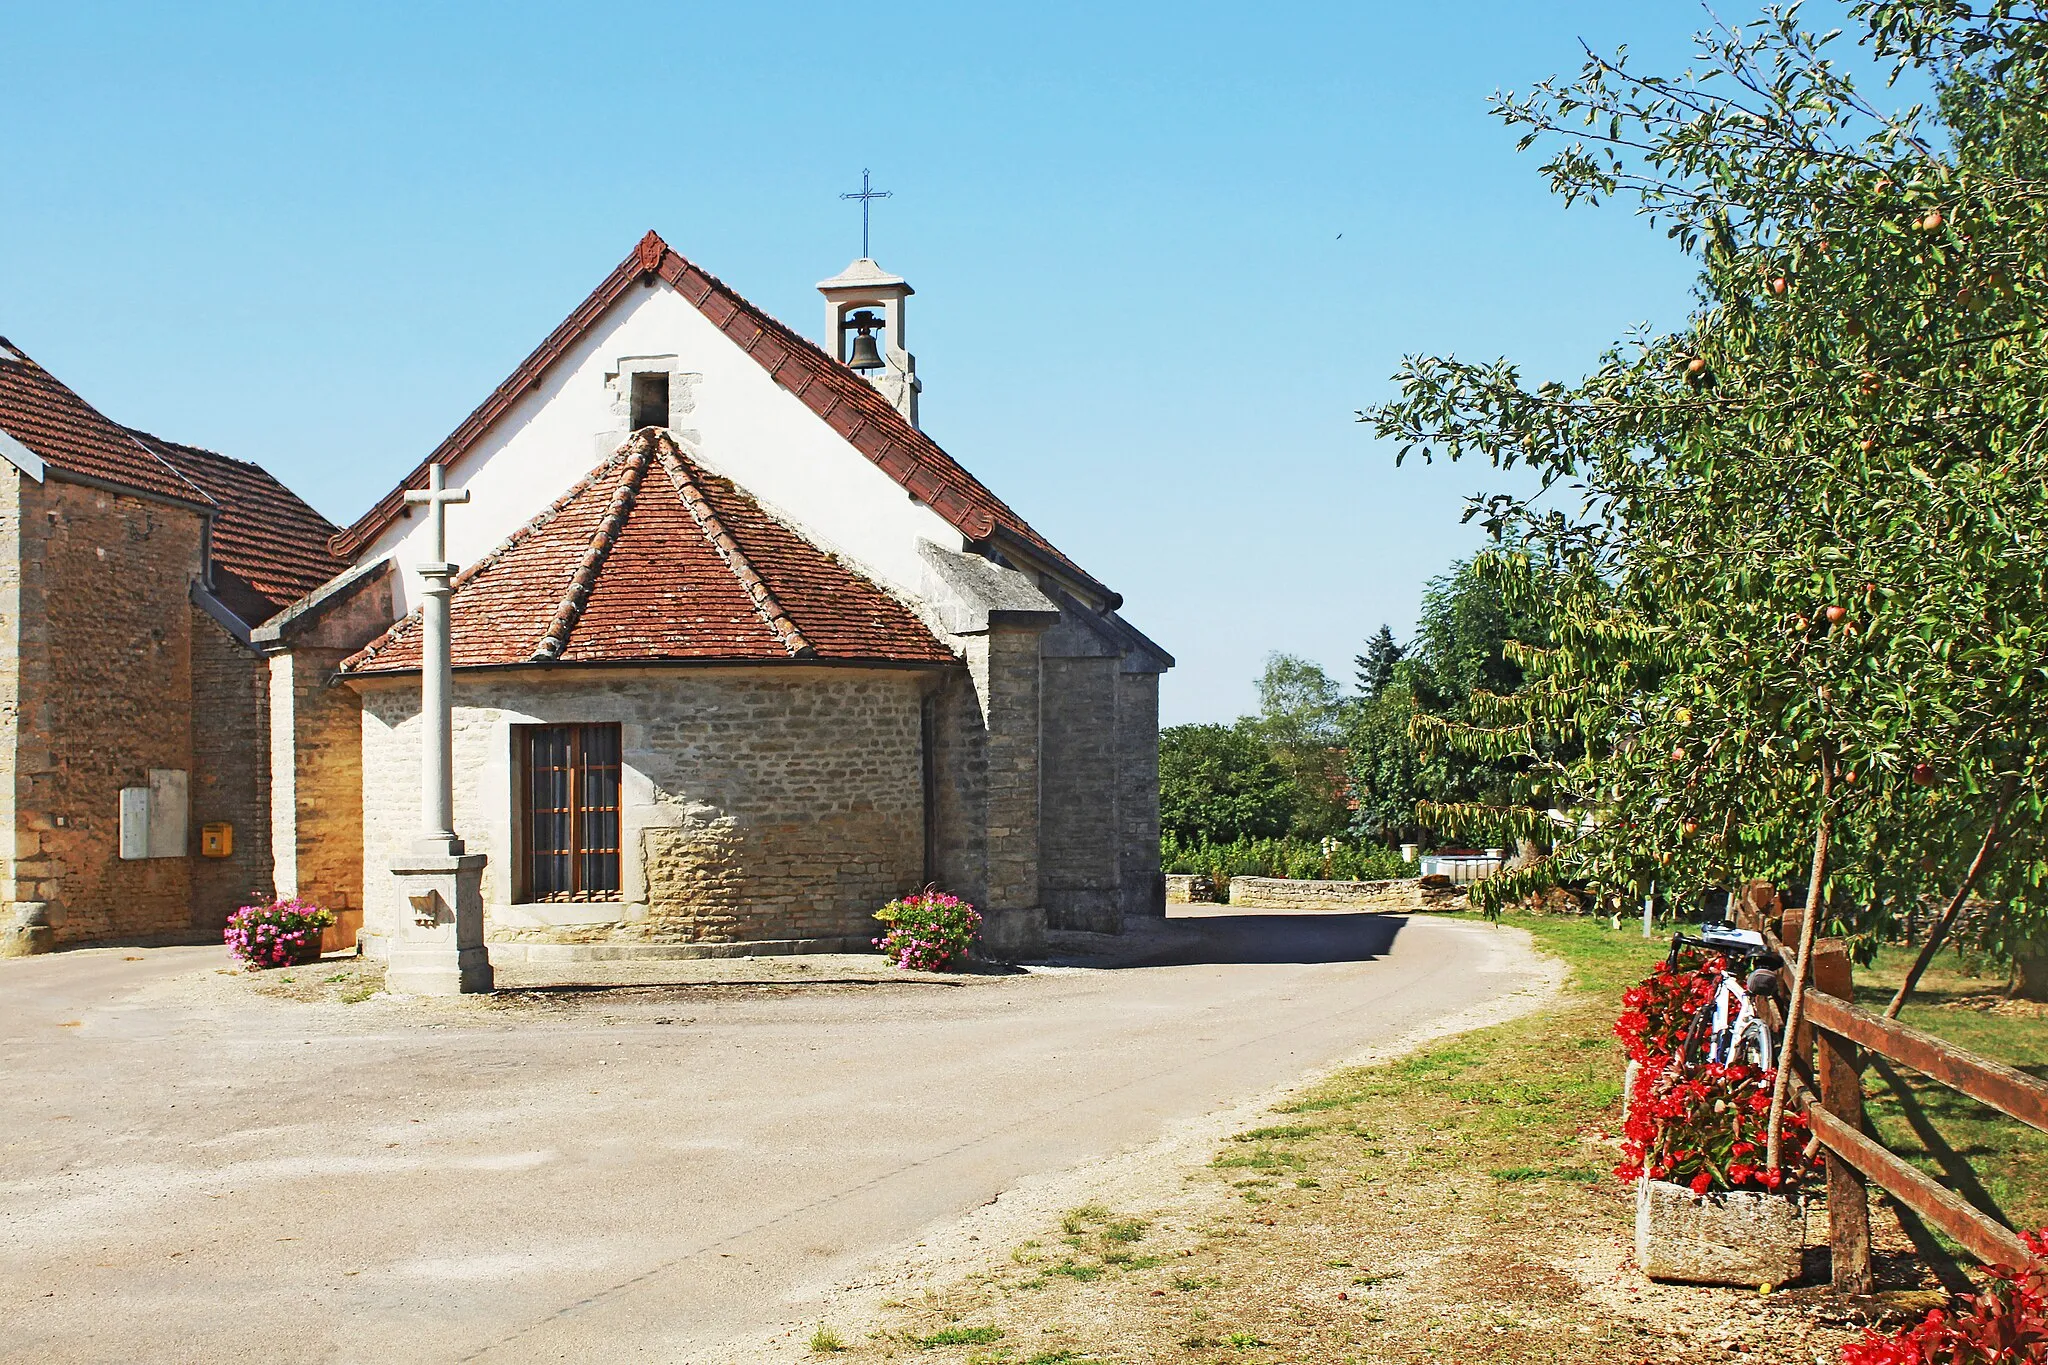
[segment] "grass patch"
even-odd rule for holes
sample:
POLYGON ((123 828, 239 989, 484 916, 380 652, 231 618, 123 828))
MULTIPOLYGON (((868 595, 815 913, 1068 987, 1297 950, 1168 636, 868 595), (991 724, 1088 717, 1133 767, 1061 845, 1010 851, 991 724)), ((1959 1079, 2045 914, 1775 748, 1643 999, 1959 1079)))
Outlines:
POLYGON ((843 1352, 847 1349, 846 1344, 832 1328, 820 1322, 809 1338, 809 1350, 814 1354, 827 1354, 843 1352))
POLYGON ((1298 1153, 1262 1147, 1249 1153, 1227 1152, 1216 1157, 1212 1164, 1219 1169, 1245 1169, 1268 1170, 1280 1169, 1301 1170, 1306 1168, 1307 1160, 1298 1153))
POLYGON ((1310 1125, 1281 1125, 1256 1128, 1234 1136, 1232 1140, 1238 1142, 1257 1142, 1295 1140, 1311 1137, 1320 1130, 1310 1125))
POLYGON ((1550 1168, 1517 1166, 1491 1170, 1489 1174, 1494 1179, 1510 1183, 1551 1179, 1587 1182, 1593 1182, 1605 1178, 1606 1173, 1591 1167, 1581 1166, 1550 1168))
POLYGON ((922 1349, 961 1345, 988 1345, 1002 1339, 1005 1334, 1003 1329, 992 1325, 981 1325, 966 1327, 951 1327, 926 1335, 912 1338, 913 1342, 922 1349))
POLYGON ((1104 1272, 1103 1265, 1077 1261, 1070 1259, 1057 1264, 1047 1267, 1045 1273, 1049 1275, 1059 1275, 1078 1281, 1091 1281, 1100 1277, 1104 1272))
POLYGON ((1081 1233, 1092 1223, 1099 1223, 1109 1218, 1110 1214, 1108 1209, 1098 1203, 1088 1203, 1068 1212, 1062 1220, 1063 1230, 1070 1235, 1081 1233))

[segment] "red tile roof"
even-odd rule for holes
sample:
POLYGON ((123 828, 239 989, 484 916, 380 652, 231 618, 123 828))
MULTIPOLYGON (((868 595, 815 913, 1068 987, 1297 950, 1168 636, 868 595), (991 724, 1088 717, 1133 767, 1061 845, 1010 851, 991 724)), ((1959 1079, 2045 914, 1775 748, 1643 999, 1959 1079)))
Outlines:
POLYGON ((431 464, 452 465, 635 282, 652 274, 664 280, 739 345, 774 378, 905 489, 972 541, 1008 541, 1116 602, 1121 600, 1064 556, 853 371, 742 298, 728 286, 682 257, 650 230, 627 259, 432 453, 334 542, 335 551, 352 558, 403 511, 405 490, 425 488, 431 464))
POLYGON ((41 458, 47 468, 205 507, 208 497, 126 429, 109 420, 4 338, 0 336, 0 428, 41 458))
POLYGON ((130 429, 130 434, 208 495, 219 508, 210 538, 215 595, 250 626, 258 625, 350 566, 327 547, 339 529, 258 465, 130 429))
MULTIPOLYGON (((755 663, 847 661, 947 664, 957 660, 903 604, 763 510, 731 481, 709 474, 683 455, 665 433, 644 430, 543 513, 459 577, 451 601, 451 656, 456 667, 710 660, 755 663)), ((420 667, 420 616, 415 612, 342 664, 344 673, 405 673, 420 667)))

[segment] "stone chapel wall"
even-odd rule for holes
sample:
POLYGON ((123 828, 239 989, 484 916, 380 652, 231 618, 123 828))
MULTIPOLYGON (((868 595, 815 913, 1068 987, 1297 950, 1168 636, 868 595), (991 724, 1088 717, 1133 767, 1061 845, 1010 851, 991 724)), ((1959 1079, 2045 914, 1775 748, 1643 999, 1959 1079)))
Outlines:
POLYGON ((981 705, 970 676, 963 671, 951 674, 931 698, 936 830, 936 860, 930 874, 941 888, 979 907, 987 906, 987 751, 981 705))
POLYGON ((1122 914, 1126 917, 1163 917, 1165 913, 1165 883, 1162 871, 1159 775, 1159 673, 1123 668, 1117 678, 1116 739, 1118 750, 1119 879, 1122 914))
POLYGON ((1113 656, 1043 658, 1043 762, 1041 786, 1041 888, 1049 927, 1105 933, 1120 933, 1122 913, 1119 885, 1122 830, 1119 809, 1122 792, 1117 707, 1119 659, 1113 656))
POLYGON ((191 856, 123 860, 118 857, 120 789, 148 785, 150 769, 193 770, 191 583, 200 573, 202 519, 196 512, 124 494, 60 481, 54 475, 41 485, 21 482, 18 741, 15 746, 16 854, 12 868, 16 900, 48 902, 57 945, 109 938, 187 937, 193 934, 191 856))
MULTIPOLYGON (((921 704, 939 678, 924 670, 786 667, 575 670, 457 674, 454 725, 455 822, 470 851, 489 855, 483 882, 488 935, 496 943, 722 944, 795 940, 835 948, 864 944, 876 931, 871 911, 924 880, 921 704), (516 727, 523 724, 619 723, 624 757, 622 897, 617 903, 535 905, 518 902, 514 812, 516 727)), ((366 945, 375 953, 402 913, 388 860, 417 836, 419 789, 418 679, 357 678, 362 704, 366 945)))
POLYGON ((190 785, 190 823, 195 855, 200 830, 206 823, 227 822, 232 828, 232 852, 227 858, 192 858, 192 921, 195 931, 216 935, 235 908, 272 895, 272 868, 269 823, 269 716, 267 672, 264 660, 196 606, 191 608, 194 705, 194 768, 190 785))

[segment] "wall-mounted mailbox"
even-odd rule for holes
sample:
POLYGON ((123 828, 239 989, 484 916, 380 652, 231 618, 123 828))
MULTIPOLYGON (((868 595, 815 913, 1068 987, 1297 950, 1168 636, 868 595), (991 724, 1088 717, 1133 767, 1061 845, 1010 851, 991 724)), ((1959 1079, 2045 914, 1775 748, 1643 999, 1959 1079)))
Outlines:
POLYGON ((119 856, 125 860, 186 856, 188 835, 187 773, 183 770, 151 769, 148 786, 123 788, 120 795, 119 856))
POLYGON ((213 822, 203 825, 200 851, 202 856, 212 858, 226 858, 233 854, 233 835, 232 824, 225 822, 213 822))

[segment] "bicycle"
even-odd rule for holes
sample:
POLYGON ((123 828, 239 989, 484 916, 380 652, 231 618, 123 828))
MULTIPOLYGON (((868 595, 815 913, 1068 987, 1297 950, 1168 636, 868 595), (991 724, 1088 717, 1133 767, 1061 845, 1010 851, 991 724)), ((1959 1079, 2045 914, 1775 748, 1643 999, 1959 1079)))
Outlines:
POLYGON ((1776 998, 1782 957, 1769 950, 1761 934, 1718 923, 1703 924, 1699 936, 1674 935, 1667 963, 1676 972, 1682 947, 1699 948, 1719 958, 1722 964, 1712 996, 1696 1011, 1677 1055, 1686 1065, 1742 1063, 1768 1073, 1776 1064, 1778 1048, 1769 1019, 1756 1008, 1758 998, 1776 998), (1748 971, 1739 979, 1732 967, 1747 963, 1748 971))

